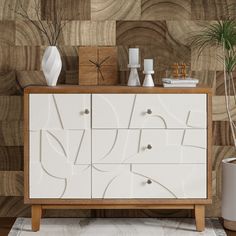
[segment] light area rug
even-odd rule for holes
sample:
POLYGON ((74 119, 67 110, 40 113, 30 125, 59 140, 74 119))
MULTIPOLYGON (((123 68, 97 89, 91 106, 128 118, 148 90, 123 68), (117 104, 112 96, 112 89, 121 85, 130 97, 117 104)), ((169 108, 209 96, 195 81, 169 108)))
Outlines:
POLYGON ((206 228, 204 232, 196 232, 194 219, 188 218, 43 218, 41 221, 41 227, 39 232, 31 232, 31 219, 27 218, 17 218, 8 236, 27 236, 31 235, 38 236, 110 236, 117 236, 121 235, 126 236, 194 236, 198 235, 205 236, 226 236, 226 234, 218 220, 219 219, 206 219, 206 228))

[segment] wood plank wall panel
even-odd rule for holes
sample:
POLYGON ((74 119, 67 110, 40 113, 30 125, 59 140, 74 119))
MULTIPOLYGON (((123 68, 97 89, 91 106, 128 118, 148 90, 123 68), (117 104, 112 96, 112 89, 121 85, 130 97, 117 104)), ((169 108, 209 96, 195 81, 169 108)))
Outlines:
POLYGON ((171 0, 167 1, 159 0, 142 0, 141 11, 141 19, 144 20, 186 20, 191 19, 191 0, 171 0))
POLYGON ((100 0, 91 0, 91 19, 94 20, 139 20, 141 16, 141 0, 119 0, 121 1, 107 0, 102 1, 100 0))
POLYGON ((22 196, 23 194, 23 171, 0 171, 0 177, 1 181, 0 190, 0 196, 22 196))
MULTIPOLYGON (((207 216, 220 216, 221 188, 221 159, 235 155, 235 151, 224 106, 224 86, 222 66, 217 60, 215 50, 207 50, 199 57, 189 46, 189 37, 213 21, 219 19, 223 19, 236 13, 236 8, 228 8, 235 0, 171 0, 167 1, 163 0, 67 0, 21 0, 29 15, 37 22, 37 14, 33 9, 36 5, 40 7, 39 16, 42 20, 53 20, 59 8, 64 10, 63 20, 71 20, 64 29, 58 43, 59 50, 62 56, 63 68, 58 83, 78 84, 78 46, 118 46, 118 65, 120 84, 126 84, 129 74, 128 65, 128 47, 140 47, 140 61, 146 58, 154 58, 154 80, 157 85, 165 75, 165 71, 175 62, 184 62, 191 66, 192 71, 191 76, 198 78, 204 84, 212 86, 214 94, 213 101, 213 187, 213 205, 207 207, 207 216)), ((19 9, 19 0, 0 0, 0 174, 4 181, 0 177, 0 195, 0 216, 30 216, 29 206, 23 204, 22 192, 23 150, 22 92, 24 87, 31 85, 46 85, 41 68, 41 61, 43 53, 48 43, 38 30, 31 24, 10 10, 9 5, 14 9, 19 9)), ((90 216, 113 217, 180 216, 190 216, 191 211, 173 210, 168 211, 150 210, 107 210, 63 211, 54 210, 46 212, 46 216, 90 216)), ((236 120, 236 109, 232 107, 234 120, 236 120)), ((138 73, 143 81, 142 66, 138 73)))

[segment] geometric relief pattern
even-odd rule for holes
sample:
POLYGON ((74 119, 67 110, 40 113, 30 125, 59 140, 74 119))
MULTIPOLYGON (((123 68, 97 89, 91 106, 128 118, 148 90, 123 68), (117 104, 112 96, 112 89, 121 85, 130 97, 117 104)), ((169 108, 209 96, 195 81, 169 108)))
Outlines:
POLYGON ((140 94, 136 95, 132 94, 125 95, 113 94, 93 94, 93 123, 93 128, 147 128, 182 128, 186 129, 191 128, 200 128, 204 129, 207 127, 206 123, 206 95, 202 94, 182 94, 178 95, 172 94, 140 94), (126 102, 122 102, 122 106, 120 106, 122 99, 126 102))
POLYGON ((90 95, 83 95, 71 94, 67 95, 55 94, 31 94, 30 97, 30 198, 91 198, 91 131, 88 129, 90 121, 90 115, 84 113, 86 107, 90 111, 90 95))
POLYGON ((92 197, 95 198, 176 198, 206 198, 206 168, 205 164, 200 164, 196 165, 192 164, 183 164, 179 165, 173 164, 157 164, 159 165, 145 164, 141 165, 135 164, 127 164, 123 165, 111 164, 97 164, 93 166, 92 173, 93 182, 92 197))
POLYGON ((207 143, 206 139, 207 135, 206 128, 206 96, 195 94, 183 94, 179 95, 165 94, 158 95, 134 94, 121 95, 115 94, 93 94, 92 121, 92 180, 93 184, 92 191, 92 198, 206 198, 206 155, 207 143), (147 180, 151 180, 153 184, 147 184, 147 180), (122 186, 122 188, 117 188, 117 186, 122 186))

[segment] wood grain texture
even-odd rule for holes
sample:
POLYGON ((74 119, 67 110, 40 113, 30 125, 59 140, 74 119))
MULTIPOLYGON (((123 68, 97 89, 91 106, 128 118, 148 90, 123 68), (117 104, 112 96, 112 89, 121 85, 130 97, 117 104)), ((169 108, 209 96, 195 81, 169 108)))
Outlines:
POLYGON ((40 46, 16 46, 15 49, 15 70, 20 71, 25 71, 27 70, 32 71, 36 71, 41 69, 42 51, 40 46))
POLYGON ((213 88, 213 92, 214 91, 215 85, 216 76, 216 72, 214 71, 207 70, 203 70, 201 71, 191 71, 191 77, 199 79, 199 83, 207 85, 212 88, 213 88))
POLYGON ((22 196, 23 194, 23 172, 21 171, 0 171, 0 177, 1 181, 0 186, 0 196, 22 196))
POLYGON ((103 1, 99 0, 91 0, 91 19, 94 20, 139 20, 141 16, 141 0, 122 0, 118 1, 108 0, 103 1))
POLYGON ((9 121, 14 120, 21 120, 23 117, 23 97, 19 96, 0 96, 0 111, 1 109, 0 116, 0 121, 5 120, 9 121))
POLYGON ((7 196, 9 197, 0 196, 0 217, 16 217, 20 216, 29 217, 30 215, 30 209, 29 205, 25 205, 23 201, 23 197, 17 197, 7 196))
POLYGON ((22 89, 23 88, 24 88, 31 85, 46 85, 46 81, 45 79, 42 71, 18 71, 17 74, 17 80, 22 89))
POLYGON ((213 121, 213 145, 220 146, 233 146, 234 144, 230 128, 229 122, 227 121, 213 121))
POLYGON ((21 20, 17 20, 16 22, 15 41, 15 45, 18 46, 37 46, 48 45, 48 43, 46 39, 38 29, 33 24, 28 21, 21 20))
POLYGON ((116 25, 115 21, 70 21, 64 28, 62 34, 62 36, 59 43, 62 45, 81 46, 114 46, 116 43, 116 25))
POLYGON ((0 38, 0 46, 13 46, 15 42, 15 22, 13 21, 0 21, 0 33, 1 31, 0 38))
POLYGON ((15 71, 8 71, 6 72, 0 71, 0 95, 16 95, 20 93, 20 89, 16 80, 16 76, 15 71))
POLYGON ((37 20, 37 18, 35 10, 35 6, 38 6, 40 0, 20 0, 22 1, 16 0, 1 0, 0 9, 0 20, 9 20, 22 19, 22 17, 14 12, 15 10, 19 10, 20 8, 20 4, 21 2, 23 6, 27 13, 33 20, 37 20))
POLYGON ((0 45, 0 71, 7 71, 7 72, 11 71, 15 69, 15 48, 12 46, 1 46, 1 43, 0 45))
POLYGON ((219 55, 222 55, 222 52, 220 48, 216 49, 217 48, 205 48, 199 56, 199 52, 196 50, 192 50, 191 53, 191 69, 197 71, 201 70, 222 71, 223 69, 223 64, 219 59, 219 55))
MULTIPOLYGON (((224 72, 222 71, 217 71, 216 74, 216 82, 215 95, 225 95, 224 77, 224 72)), ((233 86, 229 85, 230 91, 227 92, 231 95, 233 95, 233 86)), ((236 72, 233 72, 234 83, 236 84, 236 72)))
POLYGON ((236 4, 234 0, 220 1, 222 0, 207 0, 209 1, 201 0, 191 0, 191 6, 192 20, 221 20, 226 19, 231 16, 235 16, 236 11, 235 7, 232 7, 232 4, 236 4))
POLYGON ((68 71, 78 70, 78 48, 74 46, 61 46, 58 48, 61 56, 62 62, 63 70, 68 71))
MULTIPOLYGON (((225 97, 226 96, 214 96, 213 99, 213 120, 216 121, 228 121, 228 116, 226 108, 225 97)), ((236 110, 235 101, 233 96, 231 96, 229 100, 229 108, 231 112, 232 118, 235 122, 236 120, 236 110)))
POLYGON ((0 121, 0 146, 22 146, 23 144, 23 121, 0 121))
POLYGON ((186 20, 191 19, 191 0, 172 0, 168 1, 158 0, 142 0, 141 11, 141 19, 144 20, 186 20))
POLYGON ((4 146, 0 146, 0 171, 16 171, 23 170, 23 147, 21 146, 10 146, 8 147, 4 146))
POLYGON ((42 20, 46 20, 46 19, 50 20, 54 20, 55 19, 57 14, 55 13, 58 11, 63 10, 63 14, 62 19, 65 20, 90 20, 91 16, 90 15, 90 6, 91 8, 90 0, 49 0, 51 1, 45 0, 41 0, 41 16, 42 20))

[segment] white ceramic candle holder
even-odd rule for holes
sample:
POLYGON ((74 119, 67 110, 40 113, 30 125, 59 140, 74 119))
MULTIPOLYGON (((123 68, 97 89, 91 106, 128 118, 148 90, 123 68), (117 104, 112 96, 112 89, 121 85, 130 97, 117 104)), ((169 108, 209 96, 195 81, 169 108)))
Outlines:
POLYGON ((135 65, 130 65, 129 63, 128 68, 132 69, 130 71, 130 73, 128 81, 128 86, 139 86, 141 85, 140 82, 138 73, 137 68, 140 68, 140 65, 139 64, 135 65))
POLYGON ((154 87, 154 82, 153 81, 152 74, 154 74, 154 71, 143 71, 144 75, 145 73, 145 78, 143 84, 144 87, 154 87))

